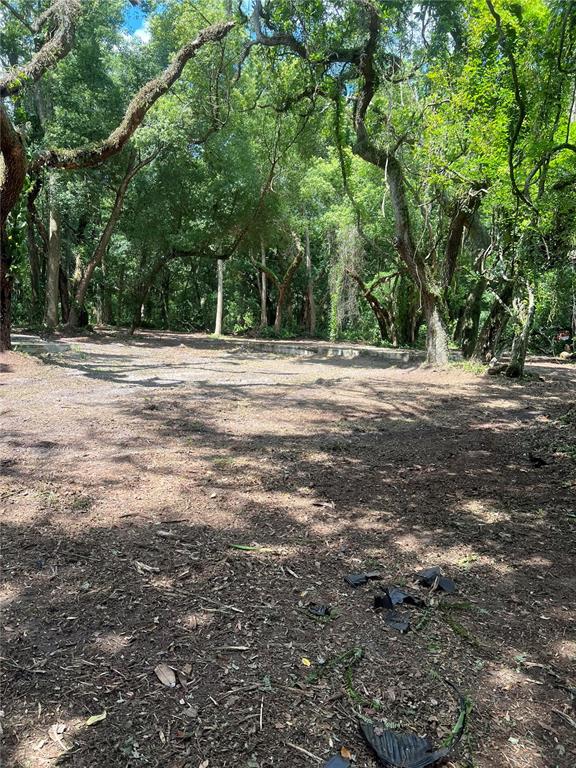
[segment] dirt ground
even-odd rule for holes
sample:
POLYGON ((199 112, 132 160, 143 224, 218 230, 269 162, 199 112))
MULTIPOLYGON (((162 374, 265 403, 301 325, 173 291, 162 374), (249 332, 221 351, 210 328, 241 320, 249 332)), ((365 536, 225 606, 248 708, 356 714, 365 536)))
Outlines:
POLYGON ((446 678, 467 698, 472 708, 464 736, 447 763, 460 768, 572 768, 576 763, 575 661, 576 366, 549 363, 530 365, 531 379, 518 384, 453 368, 445 372, 338 359, 290 358, 215 347, 206 340, 172 334, 142 334, 130 340, 114 335, 74 339, 70 351, 37 359, 13 352, 4 356, 0 378, 0 509, 3 527, 2 712, 4 765, 35 768, 59 765, 87 768, 255 768, 318 765, 345 747, 358 767, 377 765, 358 729, 362 716, 429 737, 437 745, 447 738, 458 716, 458 702, 446 678), (399 634, 373 607, 373 597, 386 585, 400 585, 426 600, 426 606, 399 608, 411 621, 410 632, 399 634), (432 593, 413 582, 416 570, 437 565, 457 583, 455 595, 432 593), (343 576, 368 570, 380 570, 383 579, 352 589, 343 576), (310 603, 331 605, 332 618, 318 618, 307 610, 310 603), (164 669, 175 686, 162 685, 154 669, 164 669))

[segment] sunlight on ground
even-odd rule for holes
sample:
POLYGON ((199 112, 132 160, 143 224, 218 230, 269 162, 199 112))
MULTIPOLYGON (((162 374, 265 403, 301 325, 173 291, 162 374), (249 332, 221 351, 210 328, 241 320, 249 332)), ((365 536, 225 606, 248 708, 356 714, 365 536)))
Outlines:
POLYGON ((508 690, 518 685, 526 684, 531 682, 528 676, 516 668, 502 666, 491 671, 487 680, 487 684, 491 684, 494 688, 498 688, 508 690))
POLYGON ((74 740, 84 727, 83 722, 77 718, 69 718, 53 723, 47 730, 36 727, 24 733, 13 754, 14 765, 23 768, 43 768, 47 766, 54 766, 59 757, 73 748, 74 740))
POLYGON ((473 499, 464 502, 460 505, 462 510, 483 523, 492 524, 498 522, 510 522, 510 515, 506 512, 494 508, 491 502, 473 499))
POLYGON ((5 610, 12 602, 16 601, 20 594, 21 590, 12 585, 4 584, 0 589, 0 610, 5 610))
POLYGON ((109 632, 101 635, 95 639, 93 645, 101 651, 111 655, 119 653, 123 650, 127 649, 134 638, 129 635, 125 635, 113 632, 109 632))
POLYGON ((553 644, 553 652, 559 656, 563 657, 571 661, 576 662, 576 640, 563 639, 553 644))

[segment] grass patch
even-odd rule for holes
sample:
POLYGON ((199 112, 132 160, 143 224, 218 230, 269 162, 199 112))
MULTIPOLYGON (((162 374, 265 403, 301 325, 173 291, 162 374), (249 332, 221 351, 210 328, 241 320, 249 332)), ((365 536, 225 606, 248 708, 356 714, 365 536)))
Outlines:
POLYGON ((485 374, 488 367, 487 365, 475 360, 462 360, 460 361, 455 361, 451 363, 452 367, 479 376, 485 374))

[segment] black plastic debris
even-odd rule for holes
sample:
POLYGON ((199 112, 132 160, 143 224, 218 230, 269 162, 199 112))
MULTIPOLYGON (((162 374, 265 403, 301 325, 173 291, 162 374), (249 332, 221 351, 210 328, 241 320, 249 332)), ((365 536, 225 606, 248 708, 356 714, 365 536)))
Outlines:
POLYGON ((394 605, 388 590, 384 590, 383 594, 376 594, 374 597, 374 610, 392 610, 394 605))
POLYGON ((410 628, 410 621, 405 619, 402 615, 395 611, 391 610, 384 615, 384 620, 387 625, 403 634, 405 634, 410 628))
POLYGON ((369 580, 382 578, 380 572, 375 571, 358 574, 350 574, 344 577, 346 582, 351 586, 355 587, 366 584, 369 580))
POLYGON ((332 609, 330 605, 323 604, 309 603, 307 607, 308 612, 315 616, 322 617, 330 617, 332 609))
POLYGON ((440 590, 450 594, 454 593, 456 589, 456 585, 453 580, 443 575, 439 567, 431 567, 416 574, 418 582, 419 583, 434 590, 440 590))
POLYGON ((410 605, 417 607, 422 607, 425 605, 423 600, 416 596, 412 595, 397 587, 388 587, 383 590, 383 594, 379 594, 375 595, 374 604, 375 609, 385 609, 392 610, 394 606, 403 604, 410 605))
POLYGON ((540 468, 546 466, 550 463, 543 458, 530 452, 528 454, 528 458, 531 464, 536 468, 540 468))
POLYGON ((325 763, 323 768, 349 768, 350 764, 349 760, 344 758, 339 755, 336 755, 332 757, 325 763))
POLYGON ((436 750, 428 738, 421 737, 411 733, 387 729, 382 724, 361 722, 361 729, 365 739, 376 755, 383 768, 431 768, 440 764, 449 756, 463 735, 466 726, 467 716, 467 707, 465 699, 450 681, 443 680, 452 689, 459 699, 459 714, 458 719, 452 731, 452 737, 448 746, 436 750))
POLYGON ((436 765, 447 757, 450 751, 447 747, 435 751, 429 739, 420 737, 413 734, 386 729, 380 726, 369 723, 362 723, 361 728, 365 739, 376 755, 381 764, 386 768, 426 768, 436 765))

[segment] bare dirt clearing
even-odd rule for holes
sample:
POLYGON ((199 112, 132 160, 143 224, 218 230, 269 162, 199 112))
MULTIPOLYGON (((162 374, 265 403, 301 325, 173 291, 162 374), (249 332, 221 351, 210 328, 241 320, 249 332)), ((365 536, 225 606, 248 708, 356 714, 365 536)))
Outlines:
POLYGON ((376 765, 358 733, 358 713, 442 740, 455 722, 456 702, 441 678, 453 681, 473 704, 468 730, 450 764, 483 768, 567 768, 576 764, 574 568, 576 373, 574 366, 538 365, 529 369, 544 376, 520 384, 478 377, 457 368, 442 373, 410 367, 379 367, 367 362, 284 357, 217 349, 177 334, 142 334, 129 341, 115 336, 74 339, 69 351, 40 360, 13 353, 5 356, 1 378, 0 508, 3 522, 2 655, 5 765, 42 768, 59 764, 89 768, 305 765, 316 762, 291 746, 295 744, 324 759, 344 745, 356 756, 356 766, 376 765), (342 580, 347 573, 379 568, 386 584, 411 585, 415 570, 439 564, 457 583, 456 595, 430 598, 427 610, 407 609, 413 629, 403 636, 387 626, 371 605, 378 581, 354 590, 342 580), (342 612, 335 620, 321 622, 305 612, 308 602, 331 604, 342 612), (177 671, 177 687, 164 687, 153 670, 163 661, 177 671), (106 718, 90 726, 86 719, 106 712, 106 718), (233 549, 232 544, 259 546, 254 550, 233 549))

